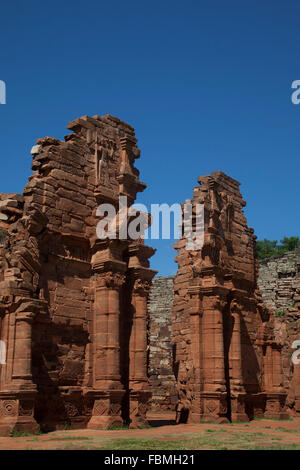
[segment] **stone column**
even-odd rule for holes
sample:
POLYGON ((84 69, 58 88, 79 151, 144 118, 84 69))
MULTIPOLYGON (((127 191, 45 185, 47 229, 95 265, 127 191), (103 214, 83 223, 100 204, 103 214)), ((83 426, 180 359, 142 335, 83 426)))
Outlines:
POLYGON ((204 345, 204 389, 208 392, 225 392, 224 351, 223 326, 223 319, 222 310, 223 304, 218 297, 211 297, 205 296, 203 299, 203 307, 202 338, 204 345))
POLYGON ((148 363, 148 359, 147 352, 148 348, 147 327, 147 303, 149 294, 151 287, 151 282, 156 272, 150 269, 148 259, 156 252, 153 248, 145 246, 143 239, 132 241, 129 247, 128 278, 131 286, 131 301, 132 323, 129 342, 129 415, 130 427, 138 427, 147 424, 146 417, 151 396, 151 389, 147 373, 148 363))
POLYGON ((93 347, 93 389, 89 390, 85 393, 86 397, 94 399, 94 404, 92 417, 88 424, 88 428, 95 429, 99 429, 113 427, 120 427, 123 425, 122 412, 122 402, 125 392, 123 385, 121 384, 120 367, 120 316, 121 312, 120 299, 120 292, 125 280, 126 263, 116 260, 98 263, 94 263, 93 267, 95 274, 95 293, 94 312, 93 333, 92 337, 93 347))
POLYGON ((31 362, 32 354, 32 324, 35 317, 35 311, 39 306, 37 302, 26 299, 21 305, 14 315, 15 319, 14 324, 9 327, 14 327, 15 333, 14 337, 7 335, 11 342, 13 337, 13 344, 8 344, 6 348, 13 353, 12 371, 12 375, 8 374, 8 378, 5 373, 2 376, 0 395, 0 433, 9 435, 14 431, 25 431, 33 433, 39 428, 34 418, 34 402, 36 394, 36 386, 32 380, 32 366, 31 362), (25 310, 29 307, 35 307, 30 311, 25 310))
POLYGON ((94 388, 105 385, 105 387, 114 388, 114 383, 120 384, 120 354, 119 333, 120 311, 120 291, 125 279, 124 275, 119 273, 110 272, 100 275, 97 279, 97 285, 95 289, 94 344, 95 360, 94 388))
POLYGON ((293 365, 294 369, 293 380, 294 385, 295 401, 295 410, 298 416, 300 413, 300 364, 295 364, 293 365))
POLYGON ((32 323, 35 315, 31 312, 21 312, 16 314, 15 333, 15 342, 14 355, 13 370, 12 381, 17 387, 22 386, 22 388, 26 387, 29 383, 30 388, 32 388, 31 358, 32 354, 31 352, 32 344, 32 323))
POLYGON ((286 399, 286 393, 283 388, 282 379, 281 349, 279 344, 270 341, 267 347, 267 371, 266 394, 266 407, 264 416, 268 418, 277 419, 288 419, 289 415, 286 411, 285 403, 286 399))
POLYGON ((0 310, 0 339, 2 342, 1 348, 2 350, 2 358, 1 356, 2 361, 0 363, 0 391, 4 388, 6 380, 7 355, 8 333, 8 313, 2 312, 0 310))
POLYGON ((147 372, 147 347, 148 343, 147 332, 147 303, 150 290, 152 277, 154 276, 155 272, 145 268, 141 268, 135 269, 133 268, 129 270, 133 285, 132 292, 132 324, 129 347, 129 378, 130 406, 130 427, 134 428, 143 426, 147 424, 146 415, 149 405, 149 401, 151 397, 151 390, 147 372))
POLYGON ((272 389, 272 383, 273 379, 272 374, 272 356, 271 349, 270 345, 266 344, 265 349, 265 353, 263 358, 264 376, 264 387, 265 391, 271 391, 272 389))
MULTIPOLYGON (((194 377, 195 383, 193 383, 191 408, 189 412, 188 419, 188 423, 200 423, 202 418, 202 404, 201 400, 202 380, 202 349, 201 333, 202 315, 203 314, 201 301, 200 290, 200 286, 192 286, 187 290, 190 296, 189 303, 189 308, 191 336, 191 351, 194 359, 193 363, 194 367, 194 377)), ((177 418, 177 422, 180 422, 180 414, 177 418)), ((179 412, 181 415, 182 411, 179 412)))
MULTIPOLYGON (((230 382, 229 386, 230 390, 229 389, 231 404, 231 418, 233 422, 238 421, 249 421, 248 417, 245 411, 245 404, 244 399, 245 393, 243 381, 242 346, 242 329, 241 320, 243 313, 243 306, 238 299, 234 299, 231 303, 230 308, 230 312, 232 324, 232 333, 229 354, 229 366, 230 376, 229 378, 230 382)), ((247 357, 243 359, 247 362, 247 357)))
POLYGON ((226 415, 227 413, 227 397, 225 375, 224 341, 223 322, 223 310, 227 303, 226 301, 227 289, 221 287, 203 288, 201 289, 203 314, 202 323, 203 364, 203 390, 202 394, 203 400, 203 419, 208 422, 211 421, 227 421, 226 415))
POLYGON ((230 358, 231 380, 231 386, 232 392, 241 392, 243 387, 242 370, 242 363, 241 340, 241 317, 242 313, 240 305, 234 300, 231 304, 231 313, 233 324, 231 341, 230 348, 230 358))

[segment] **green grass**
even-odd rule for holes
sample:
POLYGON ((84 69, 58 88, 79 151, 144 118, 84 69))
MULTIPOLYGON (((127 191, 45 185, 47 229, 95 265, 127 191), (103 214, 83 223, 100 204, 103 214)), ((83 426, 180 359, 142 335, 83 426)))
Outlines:
POLYGON ((26 431, 20 431, 14 430, 11 435, 11 437, 15 438, 22 437, 31 437, 39 435, 41 435, 44 433, 39 429, 34 433, 30 433, 26 431))
MULTIPOLYGON (((121 433, 116 438, 107 434, 105 436, 89 435, 87 436, 67 434, 49 435, 48 439, 42 439, 48 442, 46 448, 69 450, 151 450, 199 450, 203 449, 212 450, 300 450, 300 442, 296 444, 295 441, 299 440, 300 429, 292 430, 281 427, 273 428, 266 426, 269 431, 268 433, 263 431, 264 428, 253 429, 253 432, 239 427, 234 428, 223 423, 221 427, 212 425, 200 432, 157 435, 149 436, 141 438, 131 438, 129 433, 121 433), (287 436, 277 435, 281 432, 286 432, 287 436)), ((33 436, 33 439, 27 441, 27 443, 40 441, 37 436, 24 433, 17 433, 16 437, 29 436, 33 436)), ((35 445, 34 448, 40 448, 35 445)))
POLYGON ((282 437, 266 436, 261 433, 229 434, 218 435, 215 431, 213 434, 208 433, 195 436, 187 436, 183 439, 164 439, 160 436, 149 438, 128 438, 116 439, 95 437, 89 438, 76 437, 75 439, 69 438, 51 439, 46 441, 52 441, 51 449, 62 450, 129 450, 199 450, 203 449, 214 450, 300 450, 300 444, 288 443, 282 443, 282 437))
MULTIPOLYGON (((239 434, 222 436, 217 436, 214 432, 214 436, 198 435, 198 437, 182 439, 169 439, 165 440, 153 439, 117 439, 103 445, 102 449, 109 450, 185 450, 210 449, 214 450, 245 449, 260 448, 257 441, 255 442, 254 438, 261 436, 265 437, 263 433, 248 433, 244 435, 239 434)), ((273 442, 270 442, 270 447, 274 447, 274 440, 278 441, 279 440, 273 437, 273 442)), ((300 450, 300 445, 298 447, 300 450)))
POLYGON ((261 421, 265 420, 270 421, 276 421, 280 422, 293 421, 293 418, 291 417, 289 417, 286 419, 285 420, 277 418, 270 418, 265 417, 261 418, 253 418, 253 421, 261 421))
POLYGON ((106 431, 122 431, 130 429, 128 425, 118 426, 111 425, 105 428, 106 431))
POLYGON ((255 446, 255 445, 248 448, 245 448, 245 450, 300 450, 300 444, 286 444, 288 445, 272 446, 255 446))
MULTIPOLYGON (((230 450, 272 448, 277 448, 275 443, 279 443, 282 438, 273 436, 267 437, 263 432, 245 433, 230 433, 223 429, 219 430, 209 429, 201 433, 193 433, 187 434, 182 438, 176 439, 163 438, 166 436, 154 436, 150 438, 120 438, 114 439, 108 438, 92 437, 90 441, 86 444, 76 443, 67 444, 63 449, 85 449, 90 450, 94 449, 117 450, 199 450, 203 449, 220 450, 230 450), (262 445, 259 445, 260 441, 262 445)), ((288 447, 300 449, 300 445, 292 445, 287 444, 288 447)))
POLYGON ((48 441, 68 441, 81 440, 81 441, 85 440, 90 441, 90 438, 85 436, 86 437, 76 436, 71 436, 67 437, 53 437, 45 440, 48 441))
POLYGON ((74 444, 70 443, 64 446, 59 449, 54 449, 57 450, 98 450, 102 448, 100 447, 95 446, 91 445, 88 445, 82 446, 79 444, 74 444))
POLYGON ((288 429, 281 427, 277 427, 279 428, 275 428, 274 431, 279 431, 289 433, 300 433, 300 429, 288 429))

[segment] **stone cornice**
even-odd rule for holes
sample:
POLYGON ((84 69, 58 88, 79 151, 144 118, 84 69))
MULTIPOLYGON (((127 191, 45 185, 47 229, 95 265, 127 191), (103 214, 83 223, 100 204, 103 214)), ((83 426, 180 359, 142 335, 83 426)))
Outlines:
POLYGON ((229 288, 223 286, 217 285, 213 285, 215 286, 191 286, 188 288, 188 292, 190 295, 194 295, 198 294, 203 297, 204 296, 216 296, 214 295, 222 296, 226 296, 229 294, 230 290, 229 288))
POLYGON ((107 272, 120 273, 125 273, 127 266, 125 262, 117 260, 110 260, 106 261, 101 261, 97 262, 97 261, 93 263, 92 268, 94 273, 103 273, 107 272))

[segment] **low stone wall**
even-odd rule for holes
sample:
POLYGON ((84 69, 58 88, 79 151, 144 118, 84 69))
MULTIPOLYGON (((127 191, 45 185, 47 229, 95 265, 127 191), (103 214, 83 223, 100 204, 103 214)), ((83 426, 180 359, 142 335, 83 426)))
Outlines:
POLYGON ((287 404, 291 414, 300 413, 299 386, 299 380, 295 373, 295 368, 292 362, 291 357, 294 351, 292 348, 293 342, 300 339, 300 250, 280 256, 261 261, 260 266, 258 283, 265 304, 274 311, 275 319, 275 328, 276 338, 282 345, 283 383, 287 393, 287 404))
POLYGON ((299 277, 300 273, 300 249, 299 251, 287 253, 281 256, 271 258, 260 262, 258 285, 262 293, 263 300, 266 305, 276 311, 284 310, 288 308, 293 308, 300 301, 299 293, 300 281, 299 277))
POLYGON ((150 296, 150 302, 149 309, 150 313, 149 324, 149 338, 150 342, 149 351, 149 374, 152 387, 152 410, 174 410, 177 401, 176 384, 175 378, 173 372, 173 357, 171 339, 172 334, 171 313, 173 301, 173 284, 174 276, 168 277, 156 277, 153 281, 153 285, 150 296))

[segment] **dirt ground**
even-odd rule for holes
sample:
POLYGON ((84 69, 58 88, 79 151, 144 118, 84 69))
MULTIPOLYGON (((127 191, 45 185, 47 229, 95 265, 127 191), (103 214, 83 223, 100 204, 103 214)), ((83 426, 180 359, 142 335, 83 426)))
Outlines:
POLYGON ((287 421, 267 420, 254 420, 248 423, 222 424, 182 424, 178 425, 170 424, 174 418, 173 414, 151 414, 149 418, 151 427, 146 429, 98 430, 86 430, 88 429, 59 431, 44 434, 7 437, 0 437, 0 450, 72 450, 76 449, 85 450, 107 449, 112 450, 120 449, 125 450, 147 449, 152 450, 192 450, 213 449, 217 450, 228 449, 300 449, 300 418, 295 418, 287 421))

